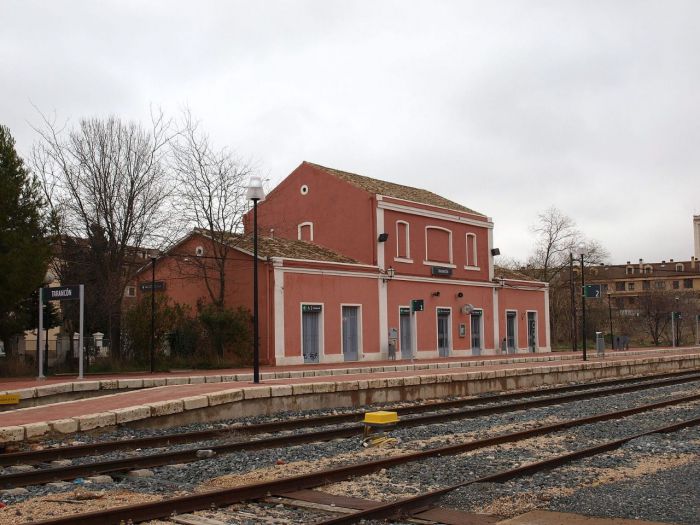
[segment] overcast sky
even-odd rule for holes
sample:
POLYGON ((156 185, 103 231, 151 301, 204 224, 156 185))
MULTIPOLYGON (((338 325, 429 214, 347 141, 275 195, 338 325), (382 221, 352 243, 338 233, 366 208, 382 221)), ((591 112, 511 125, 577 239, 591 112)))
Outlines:
POLYGON ((64 119, 111 114, 145 121, 153 104, 173 115, 186 104, 217 143, 255 160, 274 185, 305 160, 390 181, 426 188, 490 216, 495 222, 495 243, 506 257, 525 258, 531 250, 532 236, 528 228, 540 212, 554 204, 570 216, 584 233, 607 247, 615 264, 631 260, 689 259, 692 254, 692 214, 700 214, 700 3, 696 0, 466 1, 172 1, 52 1, 0 0, 0 123, 10 126, 22 155, 27 156, 40 118, 33 106, 64 119))

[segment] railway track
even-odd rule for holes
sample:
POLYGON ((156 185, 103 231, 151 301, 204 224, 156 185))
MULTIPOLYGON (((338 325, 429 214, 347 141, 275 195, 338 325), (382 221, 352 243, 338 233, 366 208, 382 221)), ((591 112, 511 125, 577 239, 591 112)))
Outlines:
MULTIPOLYGON (((94 475, 118 472, 155 467, 176 463, 184 463, 199 460, 201 448, 191 447, 186 449, 154 454, 93 462, 67 466, 48 468, 41 468, 29 471, 0 475, 0 488, 21 487, 94 475)), ((700 380, 700 373, 681 377, 669 378, 640 384, 606 387, 595 391, 579 392, 522 401, 500 403, 496 405, 417 415, 401 420, 401 427, 412 427, 523 410, 642 390, 691 382, 700 380)), ((355 424, 349 426, 249 440, 207 446, 206 449, 216 454, 222 454, 279 447, 358 436, 362 433, 363 424, 355 424)), ((15 457, 31 458, 30 454, 14 454, 15 457)), ((427 405, 428 410, 435 411, 435 405, 427 405)), ((330 419, 335 424, 336 418, 332 415, 330 419)), ((454 401, 444 403, 453 405, 454 401)))
MULTIPOLYGON (((306 418, 298 418, 247 425, 233 425, 228 428, 186 432, 124 440, 114 440, 102 442, 29 451, 0 454, 0 467, 22 464, 32 465, 57 460, 91 456, 118 451, 161 447, 207 440, 239 436, 248 439, 252 436, 312 427, 335 425, 356 422, 363 417, 365 410, 339 414, 335 414, 306 418)), ((659 375, 603 381, 591 384, 579 384, 473 398, 432 402, 410 407, 384 408, 397 411, 400 416, 464 407, 536 397, 535 398, 581 391, 578 400, 633 391, 643 388, 653 388, 672 385, 696 380, 700 378, 700 373, 680 372, 659 375)), ((550 400, 544 399, 539 406, 537 400, 531 400, 529 405, 515 403, 482 408, 482 412, 474 411, 475 416, 496 413, 500 410, 519 410, 518 406, 529 408, 551 404, 550 400)), ((577 398, 560 398, 565 401, 577 398)))
MULTIPOLYGON (((700 394, 692 394, 631 408, 556 423, 467 442, 434 448, 376 460, 353 464, 325 470, 232 488, 222 489, 154 502, 69 516, 63 518, 33 522, 42 525, 101 525, 125 523, 129 520, 136 522, 169 517, 173 512, 182 513, 225 506, 244 501, 264 499, 270 495, 282 495, 302 489, 310 489, 368 474, 408 463, 436 457, 451 456, 465 452, 529 439, 584 425, 623 418, 633 415, 700 400, 700 394)), ((326 520, 324 524, 352 523, 365 519, 395 516, 422 508, 446 493, 473 483, 502 481, 560 465, 577 459, 612 450, 633 439, 659 432, 672 432, 679 429, 700 424, 700 418, 693 418, 603 443, 489 475, 477 477, 471 480, 389 504, 385 504, 347 516, 326 520)))

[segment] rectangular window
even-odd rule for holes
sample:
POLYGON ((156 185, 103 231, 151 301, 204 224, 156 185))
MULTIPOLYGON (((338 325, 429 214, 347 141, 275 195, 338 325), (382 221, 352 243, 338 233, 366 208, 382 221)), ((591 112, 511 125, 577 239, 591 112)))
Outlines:
POLYGON ((688 289, 692 289, 693 287, 693 279, 684 279, 684 288, 688 289))
POLYGON ((680 287, 680 282, 678 280, 674 280, 673 283, 673 289, 679 289, 680 287))
POLYGON ((658 289, 665 289, 666 287, 666 285, 665 281, 656 281, 655 284, 655 288, 658 289))
POLYGON ((478 267, 477 252, 477 240, 476 235, 472 233, 468 233, 466 236, 466 266, 474 268, 478 267))
POLYGON ((134 286, 127 286, 125 289, 125 296, 128 297, 135 297, 136 295, 136 287, 134 286))
POLYGON ((409 229, 409 224, 404 221, 397 221, 396 226, 396 236, 397 250, 396 257, 400 259, 410 259, 409 229))
POLYGON ((643 290, 650 290, 651 286, 650 285, 650 281, 643 281, 643 290))
POLYGON ((634 291, 635 287, 635 283, 633 282, 628 282, 627 285, 627 290, 630 291, 634 291))
POLYGON ((617 282, 615 283, 616 289, 616 291, 624 291, 625 289, 625 282, 617 282))
POLYGON ((436 262, 446 264, 452 264, 452 232, 444 228, 432 226, 427 226, 425 230, 426 238, 426 259, 424 263, 436 262))

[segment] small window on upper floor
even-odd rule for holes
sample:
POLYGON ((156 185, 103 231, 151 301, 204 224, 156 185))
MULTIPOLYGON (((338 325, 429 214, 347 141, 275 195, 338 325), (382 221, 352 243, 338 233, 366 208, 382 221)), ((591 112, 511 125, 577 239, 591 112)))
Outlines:
POLYGON ((396 221, 396 239, 397 247, 396 258, 410 260, 410 227, 408 222, 402 221, 396 221))
POLYGON ((676 271, 683 272, 684 270, 684 265, 681 263, 677 263, 675 267, 676 271))
POLYGON ((693 287, 693 279, 684 279, 684 288, 688 289, 692 289, 693 287))
POLYGON ((626 269, 626 274, 629 275, 633 275, 634 273, 634 267, 632 266, 627 266, 626 269))
POLYGON ((650 290, 650 281, 646 280, 642 282, 643 286, 643 290, 650 290))
POLYGON ((617 282, 615 283, 616 289, 616 291, 624 291, 625 289, 625 282, 617 282))
POLYGON ((650 265, 645 265, 643 268, 643 273, 645 274, 649 274, 653 273, 653 267, 650 265))
POLYGON ((672 285, 673 287, 673 289, 679 289, 680 287, 680 282, 678 280, 674 280, 672 285))
POLYGON ((452 245, 452 232, 448 229, 435 226, 426 226, 425 230, 426 244, 426 258, 425 263, 436 263, 453 264, 452 245))
POLYGON ((312 242, 314 239, 313 222, 305 222, 298 225, 298 239, 303 241, 312 242))
POLYGON ((127 286, 124 293, 125 297, 136 297, 136 287, 134 286, 127 286))
POLYGON ((627 285, 627 290, 630 291, 634 291, 635 289, 635 283, 633 282, 628 282, 627 285))
POLYGON ((658 289, 665 289, 666 287, 666 282, 660 280, 655 282, 655 288, 658 289))
POLYGON ((466 266, 469 267, 474 268, 478 267, 477 248, 477 239, 476 235, 472 233, 468 233, 466 236, 466 266))

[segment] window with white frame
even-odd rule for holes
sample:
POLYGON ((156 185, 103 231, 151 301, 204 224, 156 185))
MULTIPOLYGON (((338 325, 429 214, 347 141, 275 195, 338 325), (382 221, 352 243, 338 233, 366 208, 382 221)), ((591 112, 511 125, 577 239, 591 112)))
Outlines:
POLYGON ((410 227, 408 222, 404 221, 396 221, 396 239, 397 247, 396 258, 410 260, 410 227))
POLYGON ((477 250, 477 238, 475 234, 471 233, 466 233, 466 267, 470 267, 474 268, 478 267, 477 250))
POLYGON ((127 297, 135 297, 136 295, 136 287, 134 286, 127 286, 125 289, 125 293, 123 294, 127 297))
POLYGON ((676 271, 680 271, 680 272, 684 271, 684 265, 681 263, 677 263, 675 269, 676 267, 676 271))
POLYGON ((426 254, 425 263, 432 264, 430 263, 452 264, 453 260, 452 251, 452 234, 451 230, 445 228, 434 226, 426 226, 425 230, 426 244, 426 254))
POLYGON ((298 225, 298 239, 304 241, 312 242, 314 238, 313 223, 311 222, 305 222, 298 225))

